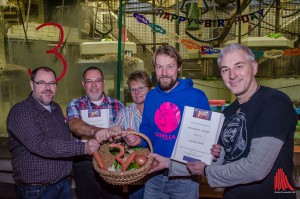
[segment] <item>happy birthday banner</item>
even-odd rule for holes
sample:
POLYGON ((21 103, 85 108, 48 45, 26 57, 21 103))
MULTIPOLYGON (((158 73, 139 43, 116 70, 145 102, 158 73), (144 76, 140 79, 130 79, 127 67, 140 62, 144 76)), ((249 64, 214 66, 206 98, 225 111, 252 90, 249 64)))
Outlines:
POLYGON ((149 21, 146 17, 142 15, 137 13, 133 13, 133 17, 140 23, 147 25, 155 32, 157 33, 164 34, 167 36, 168 40, 175 40, 172 38, 176 37, 175 42, 183 44, 186 48, 190 49, 199 50, 201 51, 201 54, 210 54, 217 53, 221 52, 217 49, 214 49, 208 46, 202 46, 196 42, 195 41, 181 38, 180 36, 175 33, 173 34, 166 34, 166 30, 160 26, 156 24, 154 25, 151 23, 149 21))
MULTIPOLYGON (((198 43, 193 40, 187 39, 181 37, 175 33, 167 33, 167 31, 159 25, 150 23, 148 19, 144 16, 140 14, 136 13, 133 13, 133 17, 140 23, 147 25, 155 32, 158 33, 163 34, 168 38, 166 38, 169 42, 173 42, 180 43, 188 49, 193 50, 198 50, 200 51, 202 55, 209 54, 220 53, 220 50, 206 45, 204 46, 198 43)), ((274 59, 280 57, 284 55, 289 56, 298 56, 300 55, 300 51, 299 47, 294 49, 288 50, 279 50, 261 51, 251 50, 254 54, 256 59, 263 57, 274 59)), ((272 33, 268 34, 270 35, 266 35, 269 37, 277 39, 277 38, 282 37, 282 34, 272 33)), ((256 11, 261 14, 263 17, 263 9, 259 11, 256 11)), ((166 16, 170 16, 169 13, 168 15, 164 15, 166 16)), ((171 21, 172 21, 174 17, 172 17, 171 21)), ((249 16, 251 15, 250 13, 249 16)))
POLYGON ((202 20, 192 18, 188 18, 183 16, 179 16, 173 13, 166 12, 161 9, 156 9, 157 13, 156 12, 156 16, 160 16, 160 18, 172 21, 175 20, 176 20, 178 24, 187 21, 188 25, 190 25, 194 20, 194 23, 201 25, 204 25, 204 27, 212 27, 210 26, 217 27, 223 27, 225 26, 225 22, 231 22, 229 21, 237 22, 241 20, 244 23, 246 23, 250 21, 255 19, 259 20, 259 17, 264 17, 264 9, 259 10, 255 12, 250 13, 246 15, 239 16, 234 19, 220 19, 214 20, 210 19, 202 20))
POLYGON ((176 42, 180 43, 189 49, 197 50, 201 51, 201 54, 208 54, 219 53, 220 51, 211 47, 207 46, 202 46, 196 42, 192 40, 184 39, 180 37, 175 32, 174 34, 176 35, 168 36, 169 34, 166 34, 166 31, 165 29, 160 26, 156 24, 155 25, 149 22, 149 21, 146 17, 142 15, 137 13, 133 13, 133 17, 140 23, 147 25, 155 32, 157 33, 164 34, 169 38, 173 36, 176 37, 177 37, 176 42))

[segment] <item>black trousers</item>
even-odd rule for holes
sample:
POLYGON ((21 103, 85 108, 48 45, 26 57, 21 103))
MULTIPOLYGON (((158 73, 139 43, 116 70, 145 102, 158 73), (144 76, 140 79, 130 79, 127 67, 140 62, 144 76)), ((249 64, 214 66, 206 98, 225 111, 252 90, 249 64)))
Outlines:
POLYGON ((82 156, 83 157, 76 157, 74 161, 73 166, 74 177, 76 188, 76 192, 78 199, 122 199, 127 198, 127 194, 123 193, 123 188, 122 186, 112 185, 105 182, 100 176, 94 168, 92 162, 91 158, 82 156))

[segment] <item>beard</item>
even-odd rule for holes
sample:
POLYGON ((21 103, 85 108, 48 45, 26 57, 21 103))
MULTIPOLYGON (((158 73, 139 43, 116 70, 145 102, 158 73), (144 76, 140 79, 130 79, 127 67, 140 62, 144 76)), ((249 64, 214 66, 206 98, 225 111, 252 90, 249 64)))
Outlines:
POLYGON ((161 80, 161 78, 166 78, 164 77, 159 78, 158 85, 161 89, 163 91, 170 91, 175 85, 177 81, 178 76, 177 75, 176 79, 171 79, 173 78, 169 77, 170 81, 169 83, 163 83, 161 80))
POLYGON ((54 97, 54 92, 50 90, 46 90, 44 91, 40 92, 42 93, 33 92, 33 94, 32 94, 35 99, 41 104, 46 106, 50 105, 50 104, 52 101, 54 97))
POLYGON ((90 100, 93 101, 97 101, 101 99, 102 97, 102 93, 100 92, 94 93, 96 92, 88 92, 90 93, 86 93, 90 100))

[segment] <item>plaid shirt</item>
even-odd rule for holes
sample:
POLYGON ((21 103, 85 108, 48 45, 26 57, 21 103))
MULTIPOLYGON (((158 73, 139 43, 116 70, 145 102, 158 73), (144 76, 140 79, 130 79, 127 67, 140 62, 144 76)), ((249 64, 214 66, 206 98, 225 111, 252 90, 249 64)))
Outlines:
MULTIPOLYGON (((116 118, 118 113, 124 106, 119 100, 109 97, 104 94, 104 97, 102 103, 98 106, 90 101, 90 99, 86 95, 79 98, 74 99, 68 104, 66 112, 67 112, 67 121, 68 121, 73 118, 77 118, 81 119, 80 111, 82 110, 97 109, 109 109, 109 126, 111 126, 116 118)), ((74 135, 74 138, 75 142, 78 142, 80 138, 74 135)))
POLYGON ((74 144, 71 137, 71 134, 60 106, 54 102, 50 103, 51 113, 44 107, 30 94, 27 99, 13 106, 7 118, 7 128, 10 140, 10 148, 12 155, 13 174, 16 181, 33 184, 42 184, 55 183, 67 176, 71 173, 72 165, 72 160, 71 156, 82 155, 84 154, 84 144, 80 143, 74 144))

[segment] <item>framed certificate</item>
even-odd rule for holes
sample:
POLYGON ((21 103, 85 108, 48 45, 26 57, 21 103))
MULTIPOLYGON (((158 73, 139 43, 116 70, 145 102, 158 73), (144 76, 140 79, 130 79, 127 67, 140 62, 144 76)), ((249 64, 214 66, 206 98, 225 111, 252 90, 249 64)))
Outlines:
POLYGON ((183 162, 183 163, 195 161, 200 161, 204 162, 209 165, 211 164, 213 158, 210 152, 210 150, 213 144, 217 143, 219 136, 224 120, 224 115, 221 113, 185 106, 184 110, 181 124, 180 128, 173 152, 171 158, 176 161, 183 162))

